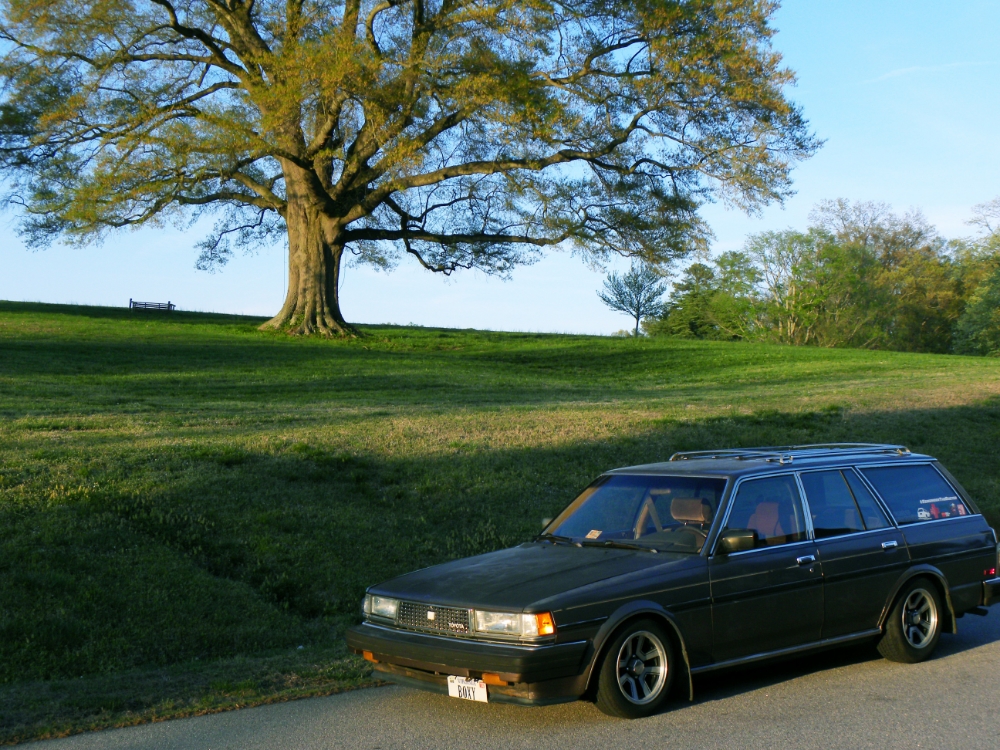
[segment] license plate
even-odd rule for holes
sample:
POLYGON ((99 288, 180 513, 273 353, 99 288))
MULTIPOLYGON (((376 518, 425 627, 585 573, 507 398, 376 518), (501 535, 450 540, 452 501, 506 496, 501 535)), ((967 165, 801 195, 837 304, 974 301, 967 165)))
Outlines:
POLYGON ((480 680, 456 676, 448 676, 448 693, 450 697, 481 702, 488 702, 487 690, 486 683, 480 680))

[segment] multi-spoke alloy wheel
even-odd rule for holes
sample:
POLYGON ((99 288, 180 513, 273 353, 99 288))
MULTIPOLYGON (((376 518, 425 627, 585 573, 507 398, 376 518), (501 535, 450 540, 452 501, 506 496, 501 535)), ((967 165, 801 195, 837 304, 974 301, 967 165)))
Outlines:
POLYGON ((942 620, 942 603, 937 588, 927 579, 921 578, 909 582, 900 593, 886 622, 884 634, 878 646, 880 653, 889 660, 906 663, 915 663, 928 658, 939 640, 942 620))
POLYGON ((937 631, 938 619, 938 612, 936 603, 929 592, 922 588, 914 589, 907 597, 901 612, 903 631, 907 641, 911 646, 917 649, 926 648, 937 631))
POLYGON ((651 702, 659 696, 665 682, 668 668, 665 649, 661 641, 649 631, 639 631, 629 636, 620 648, 617 661, 617 673, 619 686, 626 699, 635 704, 641 705, 651 702))
POLYGON ((673 650, 670 638, 659 623, 651 620, 641 620, 629 624, 613 638, 605 650, 598 677, 597 705, 604 712, 614 716, 629 718, 637 718, 653 714, 660 708, 668 695, 673 676, 673 650))

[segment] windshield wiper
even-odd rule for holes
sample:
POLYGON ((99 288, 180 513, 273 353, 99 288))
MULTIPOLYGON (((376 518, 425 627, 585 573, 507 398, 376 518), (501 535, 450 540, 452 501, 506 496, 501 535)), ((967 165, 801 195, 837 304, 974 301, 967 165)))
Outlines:
POLYGON ((545 533, 536 536, 534 541, 549 541, 553 543, 564 543, 579 546, 579 543, 574 541, 571 537, 557 535, 545 533))
POLYGON ((601 541, 589 540, 583 540, 577 543, 584 546, 590 546, 605 547, 621 549, 627 549, 643 551, 654 553, 659 551, 655 548, 649 547, 637 544, 613 540, 605 540, 601 541))

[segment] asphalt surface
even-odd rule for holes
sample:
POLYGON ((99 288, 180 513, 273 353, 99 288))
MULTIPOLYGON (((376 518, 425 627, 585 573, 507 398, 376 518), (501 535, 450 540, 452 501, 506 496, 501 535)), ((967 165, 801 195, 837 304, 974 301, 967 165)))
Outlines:
POLYGON ((749 669, 703 676, 695 681, 696 701, 676 700, 661 715, 635 722, 604 717, 592 704, 580 702, 543 708, 473 703, 399 687, 385 687, 213 715, 83 735, 37 744, 45 750, 131 749, 136 750, 326 750, 337 748, 376 750, 531 748, 704 748, 732 750, 746 748, 1000 748, 1000 607, 994 607, 986 618, 967 615, 959 621, 959 635, 944 635, 933 659, 918 665, 900 665, 881 660, 873 648, 859 647, 749 669))

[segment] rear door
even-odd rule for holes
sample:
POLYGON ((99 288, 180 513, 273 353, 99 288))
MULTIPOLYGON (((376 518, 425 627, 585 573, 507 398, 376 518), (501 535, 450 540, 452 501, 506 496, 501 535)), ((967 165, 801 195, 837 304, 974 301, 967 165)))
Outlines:
POLYGON ((807 523, 795 477, 789 474, 742 480, 737 486, 723 525, 723 529, 751 529, 758 533, 758 548, 728 555, 716 553, 710 558, 713 628, 713 658, 718 662, 790 648, 820 640, 823 616, 822 572, 815 543, 808 539, 807 523))
POLYGON ((960 494, 932 463, 909 463, 889 466, 860 466, 859 470, 873 486, 892 514, 904 533, 913 562, 932 565, 941 571, 948 581, 952 603, 958 613, 976 607, 981 601, 983 580, 989 575, 985 572, 996 562, 992 532, 982 516, 964 502, 960 494))
POLYGON ((902 533, 892 525, 871 493, 851 468, 802 472, 800 477, 811 519, 824 578, 824 611, 823 638, 833 638, 876 629, 882 610, 893 585, 909 563, 909 557, 902 533))

